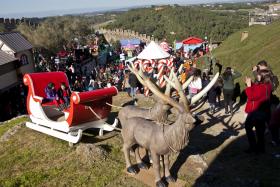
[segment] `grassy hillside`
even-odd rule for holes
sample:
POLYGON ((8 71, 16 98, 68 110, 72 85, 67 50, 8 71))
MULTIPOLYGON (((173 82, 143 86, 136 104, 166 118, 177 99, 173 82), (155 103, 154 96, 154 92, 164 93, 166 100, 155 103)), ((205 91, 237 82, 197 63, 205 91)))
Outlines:
MULTIPOLYGON (((255 25, 249 28, 243 29, 240 31, 231 35, 228 39, 224 41, 222 45, 214 51, 214 55, 224 66, 230 66, 239 71, 243 73, 242 80, 246 76, 252 76, 251 72, 252 68, 258 61, 262 60, 266 60, 270 65, 274 73, 280 78, 280 37, 279 33, 280 29, 280 22, 276 22, 270 25, 266 26, 255 25), (241 42, 241 33, 244 31, 248 31, 249 35, 247 39, 241 42)), ((278 97, 280 94, 280 90, 278 87, 277 93, 278 97)))

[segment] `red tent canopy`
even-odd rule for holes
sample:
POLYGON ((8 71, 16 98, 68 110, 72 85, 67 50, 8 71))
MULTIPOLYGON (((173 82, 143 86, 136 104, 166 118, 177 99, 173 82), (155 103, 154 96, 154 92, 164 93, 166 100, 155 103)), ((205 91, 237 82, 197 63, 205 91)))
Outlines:
POLYGON ((205 42, 201 39, 196 37, 190 37, 182 41, 183 44, 195 45, 198 44, 205 42))

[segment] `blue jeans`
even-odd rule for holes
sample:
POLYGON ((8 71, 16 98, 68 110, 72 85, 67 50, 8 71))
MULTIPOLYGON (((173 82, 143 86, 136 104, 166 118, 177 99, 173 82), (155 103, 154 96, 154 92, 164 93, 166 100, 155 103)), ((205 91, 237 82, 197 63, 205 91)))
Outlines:
POLYGON ((135 87, 131 87, 130 90, 130 96, 134 99, 136 95, 136 92, 137 88, 135 87))

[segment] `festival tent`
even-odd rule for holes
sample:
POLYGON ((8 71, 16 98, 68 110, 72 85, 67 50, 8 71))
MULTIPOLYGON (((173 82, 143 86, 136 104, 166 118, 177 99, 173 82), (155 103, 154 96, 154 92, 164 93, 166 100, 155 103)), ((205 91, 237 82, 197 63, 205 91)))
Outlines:
POLYGON ((133 39, 124 39, 120 40, 121 46, 121 47, 126 48, 135 48, 135 47, 140 45, 141 42, 140 39, 136 39, 137 38, 133 39))
POLYGON ((196 37, 190 37, 182 41, 183 44, 184 52, 187 53, 191 50, 195 50, 197 48, 201 47, 201 46, 204 42, 204 40, 196 37))
POLYGON ((201 45, 204 41, 202 39, 195 37, 190 37, 182 41, 183 44, 188 45, 199 45, 200 44, 201 45))
POLYGON ((157 44, 153 41, 151 41, 149 45, 136 57, 139 59, 145 59, 149 60, 156 59, 162 59, 170 57, 170 54, 166 52, 157 44))
POLYGON ((178 50, 182 48, 183 47, 183 43, 181 42, 176 42, 175 45, 176 50, 178 50))

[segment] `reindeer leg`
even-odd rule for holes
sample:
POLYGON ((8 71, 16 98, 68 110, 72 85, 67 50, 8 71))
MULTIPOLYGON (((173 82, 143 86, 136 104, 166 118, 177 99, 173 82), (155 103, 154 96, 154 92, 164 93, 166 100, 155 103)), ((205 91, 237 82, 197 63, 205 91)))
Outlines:
POLYGON ((170 165, 169 155, 164 155, 164 172, 166 179, 167 182, 169 183, 177 181, 171 176, 169 169, 170 165))
POLYGON ((151 154, 153 163, 153 167, 155 176, 156 187, 166 187, 166 184, 161 180, 160 169, 160 156, 156 153, 151 150, 151 154))
POLYGON ((148 169, 148 167, 142 160, 140 156, 140 152, 139 151, 140 147, 138 146, 135 150, 135 155, 137 163, 138 168, 141 169, 148 169))
POLYGON ((131 174, 136 174, 137 172, 133 166, 131 165, 130 154, 130 149, 132 147, 125 144, 123 146, 123 150, 125 158, 126 164, 127 172, 131 174))

